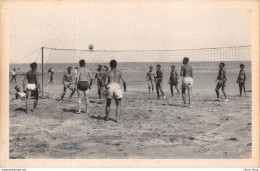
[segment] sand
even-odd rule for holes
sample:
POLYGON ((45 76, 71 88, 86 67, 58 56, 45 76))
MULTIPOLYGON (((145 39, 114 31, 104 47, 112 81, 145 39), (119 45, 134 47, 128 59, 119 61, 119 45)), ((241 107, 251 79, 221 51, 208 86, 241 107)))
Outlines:
MULTIPOLYGON (((249 91, 247 97, 238 97, 238 86, 235 82, 237 75, 237 71, 233 72, 229 72, 227 89, 229 102, 224 102, 222 93, 222 101, 217 103, 214 90, 216 73, 212 72, 199 72, 195 73, 192 108, 184 107, 181 96, 175 94, 172 98, 167 84, 168 76, 165 74, 164 88, 167 98, 166 100, 158 100, 155 94, 148 94, 145 80, 145 73, 126 73, 128 84, 128 91, 124 94, 124 98, 122 102, 122 112, 121 119, 119 123, 114 122, 115 116, 115 101, 112 102, 111 112, 109 121, 104 121, 105 111, 105 103, 97 99, 97 89, 94 85, 90 93, 91 102, 89 106, 90 113, 76 114, 77 108, 77 94, 74 95, 72 99, 68 99, 69 90, 63 102, 59 102, 58 99, 62 90, 61 77, 61 73, 56 73, 54 85, 45 88, 45 99, 40 99, 37 111, 29 114, 25 114, 25 101, 12 102, 11 99, 14 95, 14 89, 15 85, 21 85, 22 77, 18 77, 18 83, 10 83, 10 136, 9 140, 10 144, 10 159, 34 158, 43 159, 47 158, 52 159, 66 159, 70 158, 75 159, 100 159, 115 158, 119 159, 130 158, 147 158, 152 159, 156 158, 161 159, 167 158, 180 159, 231 159, 250 158, 252 151, 252 139, 251 135, 252 121, 252 106, 251 99, 252 95, 249 91)), ((251 90, 251 75, 248 71, 249 78, 247 86, 248 90, 251 90)))

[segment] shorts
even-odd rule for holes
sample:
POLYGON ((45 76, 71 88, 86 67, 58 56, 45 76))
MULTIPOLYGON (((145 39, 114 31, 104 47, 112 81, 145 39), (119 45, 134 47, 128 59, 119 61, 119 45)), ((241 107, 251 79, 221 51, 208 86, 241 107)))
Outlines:
POLYGON ((192 88, 193 84, 193 78, 191 77, 183 77, 182 84, 182 88, 187 88, 189 84, 192 88))
POLYGON ((64 88, 70 87, 69 86, 73 83, 70 82, 65 81, 64 84, 64 88))
POLYGON ((98 80, 97 82, 97 86, 100 87, 105 87, 105 84, 103 80, 98 80))
POLYGON ((117 83, 112 83, 108 85, 107 88, 107 98, 109 99, 113 99, 111 98, 115 99, 119 99, 123 98, 123 93, 121 89, 119 84, 117 83))
POLYGON ((222 87, 223 90, 226 86, 226 81, 218 81, 217 86, 216 84, 216 89, 218 89, 222 87))
POLYGON ((87 91, 89 89, 89 85, 88 81, 79 81, 77 87, 77 89, 83 91, 87 91))
POLYGON ((178 81, 177 78, 173 78, 175 79, 169 81, 170 85, 173 86, 178 85, 178 81))
POLYGON ((36 90, 36 84, 27 84, 27 87, 26 85, 27 90, 33 91, 36 90))
POLYGON ((162 87, 163 81, 161 80, 157 80, 156 83, 156 87, 161 89, 162 87))

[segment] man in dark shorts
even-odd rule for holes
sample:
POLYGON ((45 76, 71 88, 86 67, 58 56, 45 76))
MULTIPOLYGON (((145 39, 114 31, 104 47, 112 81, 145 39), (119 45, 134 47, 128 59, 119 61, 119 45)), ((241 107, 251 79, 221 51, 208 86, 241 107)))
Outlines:
POLYGON ((35 63, 30 64, 31 70, 27 72, 24 78, 23 85, 23 87, 24 91, 26 87, 26 94, 27 98, 26 107, 26 112, 27 114, 30 110, 30 105, 31 95, 33 94, 35 98, 34 103, 34 107, 32 111, 36 110, 36 109, 38 102, 39 93, 41 90, 39 79, 39 76, 37 71, 37 63, 33 62, 35 63), (27 85, 25 84, 27 81, 27 85))
POLYGON ((86 67, 85 60, 81 60, 79 61, 80 69, 79 67, 76 80, 76 84, 78 96, 78 110, 77 114, 80 114, 81 112, 81 108, 82 104, 81 100, 83 96, 85 98, 86 106, 86 113, 89 113, 88 106, 89 102, 88 95, 89 90, 92 84, 93 80, 92 76, 90 72, 86 67), (87 80, 90 78, 90 81, 87 80))
POLYGON ((108 73, 107 71, 106 77, 108 81, 107 88, 107 99, 106 110, 106 114, 105 121, 108 121, 109 119, 110 107, 112 99, 115 99, 116 103, 116 122, 118 122, 120 118, 121 112, 121 100, 123 97, 123 93, 120 87, 120 80, 122 80, 124 86, 126 84, 123 78, 123 73, 120 71, 116 69, 117 65, 117 61, 115 60, 111 60, 110 63, 111 70, 108 73))
POLYGON ((216 79, 217 84, 215 89, 217 96, 217 100, 220 101, 219 93, 219 89, 222 88, 222 91, 225 98, 225 101, 228 101, 225 90, 227 78, 226 79, 225 65, 224 63, 220 63, 219 66, 219 70, 217 80, 216 79))
POLYGON ((68 71, 64 73, 62 81, 64 88, 63 87, 63 92, 61 96, 61 101, 62 101, 66 93, 67 89, 67 88, 71 90, 72 91, 70 97, 68 98, 72 98, 73 94, 75 93, 75 89, 73 88, 71 88, 72 83, 73 79, 73 74, 71 73, 72 67, 68 67, 67 70, 68 71))
POLYGON ((182 85, 182 97, 185 105, 186 103, 186 89, 188 89, 189 103, 189 107, 191 107, 192 90, 193 84, 193 71, 192 67, 188 64, 189 62, 189 58, 185 57, 183 59, 183 64, 185 64, 181 67, 181 71, 180 75, 183 76, 182 85))
POLYGON ((247 77, 246 76, 244 68, 244 64, 240 64, 240 69, 237 81, 238 85, 239 83, 240 96, 242 96, 242 88, 244 91, 245 97, 246 95, 245 82, 247 77))
POLYGON ((153 71, 153 67, 151 66, 150 65, 149 70, 147 73, 146 80, 148 82, 148 86, 149 92, 149 94, 152 87, 152 94, 154 90, 154 83, 155 73, 153 71))
POLYGON ((175 66, 173 65, 172 64, 171 69, 169 81, 170 88, 172 96, 174 95, 173 91, 173 87, 174 85, 177 91, 179 95, 180 93, 179 94, 178 83, 178 75, 175 69, 175 66))
POLYGON ((94 83, 97 78, 98 93, 99 97, 99 99, 101 99, 103 94, 104 94, 105 88, 105 73, 102 68, 102 65, 100 64, 99 63, 98 68, 94 79, 94 83))
POLYGON ((161 65, 157 64, 156 69, 157 69, 155 78, 156 86, 156 90, 158 99, 160 99, 159 91, 160 93, 161 91, 161 93, 163 97, 163 99, 167 99, 166 98, 162 89, 163 79, 163 71, 161 69, 161 65))

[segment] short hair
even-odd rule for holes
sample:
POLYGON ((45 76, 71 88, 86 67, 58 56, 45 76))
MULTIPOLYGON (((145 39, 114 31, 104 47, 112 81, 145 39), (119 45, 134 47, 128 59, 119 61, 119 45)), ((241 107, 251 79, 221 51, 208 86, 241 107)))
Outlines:
POLYGON ((19 86, 15 86, 15 90, 19 91, 17 90, 21 88, 19 86))
POLYGON ((80 68, 81 67, 85 66, 85 60, 83 59, 79 61, 80 68))
POLYGON ((68 70, 73 68, 69 66, 67 69, 68 70))
POLYGON ((184 57, 183 60, 186 64, 187 63, 189 62, 189 58, 188 57, 184 57))
POLYGON ((171 67, 175 67, 175 65, 171 65, 171 67))
POLYGON ((225 63, 219 63, 224 67, 225 67, 225 63))
POLYGON ((32 70, 36 70, 37 68, 37 63, 35 62, 33 63, 31 63, 30 66, 32 70))
POLYGON ((160 67, 161 69, 161 65, 159 64, 158 63, 156 67, 160 67))
POLYGON ((148 67, 151 69, 153 69, 153 66, 148 67))
POLYGON ((240 67, 244 67, 244 64, 240 64, 240 67))
POLYGON ((110 67, 112 68, 116 68, 117 66, 117 61, 115 60, 111 60, 110 63, 110 67))

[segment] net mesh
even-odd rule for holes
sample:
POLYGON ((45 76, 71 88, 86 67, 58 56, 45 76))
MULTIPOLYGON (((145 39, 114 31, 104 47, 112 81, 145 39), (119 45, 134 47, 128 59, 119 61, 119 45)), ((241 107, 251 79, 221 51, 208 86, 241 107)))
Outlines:
POLYGON ((118 68, 126 70, 146 70, 151 65, 155 65, 159 62, 164 68, 168 68, 173 64, 178 67, 183 64, 181 62, 184 57, 189 57, 191 63, 193 63, 194 70, 211 70, 218 69, 218 65, 215 64, 222 61, 226 63, 226 68, 230 69, 237 68, 240 63, 246 63, 247 67, 251 67, 250 61, 251 59, 251 46, 236 46, 234 47, 213 48, 197 49, 167 50, 134 50, 124 51, 90 50, 81 50, 59 49, 45 49, 45 62, 44 67, 45 69, 50 68, 57 71, 62 70, 68 66, 75 67, 78 65, 79 60, 84 59, 86 62, 88 67, 93 70, 97 68, 97 64, 109 65, 109 60, 114 59, 118 61, 118 68))

